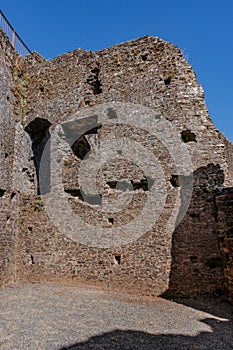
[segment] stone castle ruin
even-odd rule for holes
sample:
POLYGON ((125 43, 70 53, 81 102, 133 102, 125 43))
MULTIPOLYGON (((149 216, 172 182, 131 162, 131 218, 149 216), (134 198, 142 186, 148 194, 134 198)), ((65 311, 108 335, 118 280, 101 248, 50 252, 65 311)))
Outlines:
POLYGON ((149 295, 161 295, 165 293, 188 296, 210 293, 220 293, 233 301, 233 146, 216 128, 210 119, 205 105, 203 92, 190 65, 186 62, 178 48, 158 38, 147 36, 95 52, 78 49, 47 61, 35 52, 23 58, 14 50, 5 34, 1 31, 0 48, 1 90, 0 99, 0 129, 1 137, 0 170, 0 286, 6 286, 19 283, 51 283, 94 286, 149 295), (86 176, 86 184, 91 188, 95 182, 95 191, 89 193, 80 185, 78 175, 81 169, 107 140, 117 141, 122 138, 129 140, 124 146, 124 152, 120 149, 97 170, 90 168, 86 176), (159 138, 148 129, 141 127, 136 113, 140 108, 149 119, 148 125, 165 122, 176 130, 176 135, 159 138), (129 147, 140 144, 146 155, 157 158, 157 163, 153 163, 156 176, 146 174, 136 161, 138 153, 129 147), (63 135, 72 135, 72 141, 54 162, 52 136, 56 130, 62 130, 63 135), (192 165, 189 173, 181 173, 174 158, 180 156, 178 151, 172 147, 177 144, 186 149, 192 165), (102 238, 95 244, 95 234, 85 240, 83 228, 85 225, 96 232, 113 232, 111 243, 105 244, 102 238), (150 225, 152 218, 150 209, 153 205, 161 211, 150 225), (59 185, 60 195, 56 195, 56 176, 62 173, 59 185), (131 123, 122 123, 119 118, 124 114, 130 116, 131 123), (55 195, 49 203, 54 212, 50 215, 47 206, 51 192, 55 195), (178 217, 190 194, 190 200, 178 223, 178 217), (154 185, 159 187, 162 182, 162 187, 150 198, 150 193, 154 185), (74 219, 78 214, 84 226, 77 226, 74 219), (125 229, 130 227, 133 238, 128 240, 125 229), (117 202, 123 206, 116 211, 112 209, 117 202), (71 215, 65 210, 64 203, 68 204, 71 215), (151 206, 144 210, 149 197, 151 206), (83 240, 73 239, 80 234, 83 240), (172 142, 173 136, 177 138, 177 143, 172 142), (179 208, 174 217, 174 207, 179 208), (140 234, 134 236, 140 226, 140 234), (83 132, 75 134, 77 128, 83 132), (137 224, 130 226, 134 219, 137 224), (128 158, 123 155, 128 150, 128 158), (147 109, 153 112, 146 115, 147 109), (101 112, 105 119, 101 121, 101 112))

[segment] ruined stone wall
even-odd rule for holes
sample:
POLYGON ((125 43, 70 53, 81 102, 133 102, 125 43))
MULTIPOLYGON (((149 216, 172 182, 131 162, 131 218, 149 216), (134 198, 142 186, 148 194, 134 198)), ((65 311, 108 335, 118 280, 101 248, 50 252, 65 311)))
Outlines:
POLYGON ((218 165, 209 164, 205 167, 200 168, 194 172, 194 185, 191 203, 184 218, 173 234, 172 255, 172 263, 170 279, 170 287, 168 292, 175 294, 190 295, 215 291, 219 293, 223 292, 225 287, 225 282, 223 274, 224 263, 224 259, 219 248, 218 217, 218 212, 216 204, 216 199, 219 194, 219 188, 221 188, 224 180, 224 176, 223 172, 218 165), (204 284, 206 285, 206 290, 202 289, 204 284))
POLYGON ((226 150, 222 136, 217 130, 210 119, 203 98, 203 89, 198 83, 190 65, 185 61, 180 50, 172 45, 157 38, 151 37, 146 37, 122 44, 94 53, 87 51, 77 50, 60 56, 50 61, 29 68, 28 82, 31 88, 28 94, 28 112, 26 119, 27 124, 35 117, 48 119, 53 124, 70 118, 79 108, 92 106, 98 104, 112 101, 127 102, 153 107, 174 124, 178 131, 182 132, 188 129, 196 135, 196 142, 190 142, 187 146, 193 155, 193 162, 195 170, 201 166, 205 166, 207 162, 213 162, 224 167, 227 175, 226 150))
POLYGON ((20 58, 13 49, 9 43, 8 39, 4 33, 0 29, 0 114, 0 141, 1 145, 0 150, 0 169, 1 173, 0 180, 0 285, 8 284, 14 280, 14 257, 15 237, 17 229, 17 193, 13 191, 12 178, 14 158, 14 140, 15 130, 14 130, 16 118, 14 114, 15 97, 14 88, 17 83, 17 73, 20 69, 22 63, 20 58))
POLYGON ((230 301, 233 301, 233 188, 224 188, 221 192, 217 198, 216 203, 217 209, 218 231, 218 237, 222 254, 223 260, 223 266, 225 278, 226 288, 226 292, 230 301))
MULTIPOLYGON (((220 188, 231 183, 231 146, 211 123, 203 98, 203 92, 190 66, 184 59, 180 50, 172 45, 154 37, 144 37, 94 53, 80 49, 60 56, 50 61, 46 61, 36 55, 27 58, 11 82, 16 103, 10 119, 13 124, 10 128, 15 135, 12 139, 14 154, 13 166, 10 170, 12 182, 10 186, 16 195, 19 212, 17 226, 11 231, 18 236, 13 247, 4 242, 3 247, 7 246, 13 255, 14 276, 18 282, 47 282, 98 285, 102 287, 153 295, 158 295, 167 291, 178 294, 190 295, 224 290, 229 275, 223 268, 224 253, 218 237, 218 216, 216 206, 216 197, 220 188), (109 120, 118 118, 117 113, 128 102, 125 114, 130 115, 132 106, 150 107, 153 112, 151 116, 158 123, 163 119, 174 126, 180 142, 186 145, 192 161, 189 175, 194 171, 194 186, 192 199, 186 214, 175 230, 176 223, 169 221, 178 197, 181 208, 187 197, 189 176, 178 177, 177 165, 163 141, 172 144, 173 140, 159 140, 135 123, 123 127, 120 123, 110 124, 94 127, 75 142, 62 161, 62 194, 51 203, 57 211, 58 227, 52 220, 46 207, 47 196, 54 189, 51 178, 53 159, 47 162, 47 171, 44 175, 47 182, 43 191, 39 183, 41 157, 57 125, 72 118, 84 109, 83 115, 96 118, 95 107, 111 102, 119 103, 117 109, 105 107, 104 113, 109 120), (82 197, 78 175, 83 159, 90 150, 95 154, 104 141, 124 137, 139 144, 156 157, 162 169, 155 180, 163 185, 155 200, 161 203, 164 190, 167 196, 161 214, 149 230, 145 230, 138 238, 117 246, 101 247, 93 241, 89 244, 71 239, 77 229, 71 219, 66 229, 65 222, 68 214, 62 203, 63 198, 68 202, 73 215, 79 215, 86 224, 106 229, 120 228, 118 234, 124 236, 123 226, 139 216, 144 207, 149 195, 150 186, 144 172, 134 161, 135 152, 131 151, 131 160, 125 160, 123 156, 111 161, 99 170, 96 180, 98 196, 82 197), (118 213, 100 211, 99 201, 108 206, 123 199, 129 204, 118 213), (116 187, 118 182, 128 188, 124 189, 116 187)), ((91 170, 86 176, 86 182, 94 182, 91 170)), ((152 218, 145 211, 144 217, 146 225, 152 218)), ((72 131, 73 123, 66 127, 72 131)))
MULTIPOLYGON (((211 267, 210 261, 220 256, 219 244, 216 232, 216 214, 214 208, 216 187, 221 186, 229 180, 229 169, 226 160, 226 149, 222 136, 216 129, 209 118, 203 99, 203 90, 196 80, 195 74, 184 59, 179 49, 157 38, 145 37, 140 39, 112 47, 95 53, 78 50, 60 56, 50 61, 32 65, 28 64, 25 78, 27 86, 26 111, 24 118, 24 126, 18 134, 24 145, 20 148, 23 172, 18 174, 22 188, 20 219, 20 235, 17 259, 17 275, 19 281, 50 281, 66 283, 90 283, 112 288, 136 291, 142 293, 158 295, 168 290, 183 294, 210 292, 224 288, 222 266, 211 267), (43 196, 36 196, 37 182, 34 158, 29 149, 28 134, 37 151, 44 148, 35 144, 36 129, 40 127, 45 138, 51 132, 57 123, 68 120, 79 110, 85 107, 87 111, 94 106, 113 101, 138 104, 152 108, 176 127, 178 134, 187 147, 191 155, 193 166, 193 171, 197 173, 193 197, 189 210, 182 222, 174 233, 172 229, 167 230, 167 225, 177 194, 182 193, 180 185, 172 184, 170 180, 178 176, 174 161, 161 143, 150 138, 141 129, 127 127, 122 129, 116 126, 111 128, 105 126, 84 137, 94 147, 108 138, 124 135, 146 146, 157 156, 164 171, 167 195, 165 207, 159 219, 152 228, 135 241, 116 248, 97 248, 75 242, 59 231, 50 220, 45 209, 43 196), (45 121, 39 126, 40 120, 48 120, 47 126, 45 121)), ((64 192, 73 212, 80 215, 86 222, 103 227, 117 227, 129 221, 140 213, 147 197, 147 189, 143 188, 144 175, 133 163, 121 161, 109 164, 98 180, 103 201, 120 195, 115 187, 117 181, 125 179, 135 185, 132 190, 133 200, 125 210, 115 215, 102 213, 81 198, 77 175, 81 162, 81 156, 72 151, 63 163, 63 180, 64 192), (104 183, 108 187, 104 193, 104 183)), ((58 216, 66 215, 57 201, 56 205, 58 216)), ((84 147, 86 140, 77 147, 84 147)), ((72 221, 69 228, 72 235, 72 221)))
POLYGON ((233 144, 227 140, 225 140, 226 148, 226 159, 228 164, 230 176, 229 177, 230 181, 229 179, 229 185, 232 186, 233 186, 233 144))

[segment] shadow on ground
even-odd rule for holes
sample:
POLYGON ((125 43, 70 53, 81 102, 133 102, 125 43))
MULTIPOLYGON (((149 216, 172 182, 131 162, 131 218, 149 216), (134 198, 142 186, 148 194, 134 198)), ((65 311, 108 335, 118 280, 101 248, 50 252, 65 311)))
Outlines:
POLYGON ((132 330, 115 330, 111 332, 92 337, 88 341, 74 344, 58 349, 61 350, 116 350, 183 350, 227 350, 233 349, 233 309, 231 305, 219 302, 215 305, 213 300, 208 301, 192 300, 187 299, 181 303, 199 310, 214 314, 217 318, 206 318, 199 321, 211 327, 211 332, 201 332, 195 336, 191 336, 179 334, 150 334, 145 332, 132 330))

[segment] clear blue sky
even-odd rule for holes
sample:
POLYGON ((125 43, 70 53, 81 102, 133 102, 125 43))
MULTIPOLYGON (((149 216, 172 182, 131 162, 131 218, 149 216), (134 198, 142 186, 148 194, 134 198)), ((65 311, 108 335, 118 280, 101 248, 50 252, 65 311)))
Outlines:
POLYGON ((31 50, 35 50, 48 59, 52 58, 60 54, 80 47, 84 49, 93 51, 104 48, 110 45, 145 35, 152 35, 157 36, 176 45, 183 50, 188 61, 196 72, 199 83, 203 85, 205 92, 205 99, 209 113, 216 126, 233 142, 233 110, 232 106, 233 96, 233 0, 175 0, 62 0, 12 0, 10 1, 1 1, 0 7, 16 30, 31 50))

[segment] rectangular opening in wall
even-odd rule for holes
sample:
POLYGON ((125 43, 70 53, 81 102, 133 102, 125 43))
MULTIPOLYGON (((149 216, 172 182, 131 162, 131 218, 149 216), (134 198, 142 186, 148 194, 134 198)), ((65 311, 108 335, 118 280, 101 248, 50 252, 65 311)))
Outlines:
POLYGON ((190 216, 192 220, 200 221, 200 214, 198 213, 189 213, 190 216))
POLYGON ((14 192, 12 192, 11 195, 10 199, 11 197, 11 200, 15 197, 16 193, 14 192))
POLYGON ((114 218, 108 218, 108 222, 113 225, 114 225, 114 218))
POLYGON ((114 257, 114 261, 116 265, 120 265, 121 263, 121 256, 119 255, 115 255, 114 257))
POLYGON ((0 197, 3 197, 6 191, 7 190, 0 189, 0 197))
POLYGON ((198 258, 196 257, 198 256, 190 256, 190 259, 191 263, 195 264, 196 263, 197 263, 198 258))

